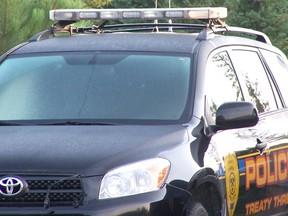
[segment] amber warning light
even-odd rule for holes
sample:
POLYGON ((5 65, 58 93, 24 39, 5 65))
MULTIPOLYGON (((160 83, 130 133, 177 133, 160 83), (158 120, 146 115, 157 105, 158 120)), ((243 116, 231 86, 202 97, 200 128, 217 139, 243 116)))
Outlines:
POLYGON ((221 7, 210 7, 206 8, 177 8, 173 9, 169 8, 163 8, 141 9, 66 9, 50 10, 50 19, 57 21, 69 21, 92 20, 116 20, 131 19, 140 20, 171 19, 219 19, 227 17, 227 8, 221 7))

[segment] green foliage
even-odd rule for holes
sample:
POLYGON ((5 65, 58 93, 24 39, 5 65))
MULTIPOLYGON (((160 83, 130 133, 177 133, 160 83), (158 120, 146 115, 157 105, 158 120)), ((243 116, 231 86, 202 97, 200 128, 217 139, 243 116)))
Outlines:
POLYGON ((113 0, 112 7, 115 8, 155 8, 155 0, 145 0, 147 1, 139 0, 113 0))
POLYGON ((288 56, 288 0, 239 0, 239 1, 235 1, 234 5, 227 5, 228 11, 231 11, 228 15, 227 22, 230 25, 243 27, 261 31, 267 34, 271 40, 274 45, 279 48, 288 56))
POLYGON ((103 8, 104 6, 111 5, 112 1, 113 0, 84 0, 84 2, 87 8, 103 8))
MULTIPOLYGON (((228 7, 228 17, 225 21, 230 25, 254 29, 266 33, 270 38, 273 44, 288 55, 288 0, 171 0, 170 3, 172 8, 179 7, 228 7)), ((156 0, 149 0, 145 1, 141 0, 113 0, 112 6, 115 8, 154 8, 156 0)), ((169 0, 157 0, 158 7, 169 7, 169 0)))
POLYGON ((49 10, 59 8, 82 8, 84 3, 80 0, 69 0, 71 1, 63 0, 0 0, 0 55, 6 51, 10 48, 24 41, 25 41, 38 32, 46 29, 54 23, 48 19, 49 14, 49 10))
POLYGON ((50 9, 69 8, 154 8, 157 1, 158 8, 169 7, 169 3, 172 8, 181 7, 221 7, 228 7, 228 17, 225 21, 232 26, 238 26, 262 31, 268 35, 274 45, 282 50, 288 55, 288 0, 169 0, 92 0, 0 0, 0 54, 7 50, 13 46, 28 39, 36 33, 45 29, 54 24, 48 18, 48 13, 50 9))

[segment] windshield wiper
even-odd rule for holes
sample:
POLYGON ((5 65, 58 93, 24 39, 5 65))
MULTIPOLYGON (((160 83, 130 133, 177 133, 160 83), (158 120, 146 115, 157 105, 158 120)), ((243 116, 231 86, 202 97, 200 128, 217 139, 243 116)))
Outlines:
POLYGON ((91 121, 79 121, 70 120, 66 121, 58 121, 54 122, 40 123, 36 125, 119 125, 119 123, 109 122, 107 122, 103 121, 105 122, 91 121))
POLYGON ((15 126, 24 125, 20 123, 15 121, 16 122, 12 121, 1 121, 0 119, 0 126, 15 126))

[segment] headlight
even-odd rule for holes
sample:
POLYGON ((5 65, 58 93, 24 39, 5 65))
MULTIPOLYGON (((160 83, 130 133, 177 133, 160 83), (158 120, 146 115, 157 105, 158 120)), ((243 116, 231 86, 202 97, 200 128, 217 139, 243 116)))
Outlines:
POLYGON ((160 189, 163 186, 168 174, 170 167, 170 163, 168 160, 161 158, 155 158, 134 163, 119 167, 108 172, 103 178, 101 184, 100 190, 99 199, 103 199, 121 197, 153 191, 160 189))

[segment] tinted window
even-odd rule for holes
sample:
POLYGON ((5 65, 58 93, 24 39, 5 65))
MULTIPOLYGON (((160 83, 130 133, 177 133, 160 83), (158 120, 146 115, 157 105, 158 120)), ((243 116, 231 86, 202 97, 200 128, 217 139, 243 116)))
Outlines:
POLYGON ((210 108, 210 110, 214 116, 217 109, 221 104, 225 102, 238 101, 243 101, 243 96, 239 84, 238 79, 235 73, 234 69, 227 52, 221 52, 214 55, 208 62, 208 68, 206 74, 206 94, 210 108))
POLYGON ((0 67, 0 119, 7 120, 52 119, 103 119, 162 120, 178 120, 182 116, 187 102, 190 72, 190 58, 183 56, 175 56, 140 54, 108 53, 68 53, 43 56, 14 57, 6 60, 0 67))
POLYGON ((248 100, 254 103, 259 113, 260 113, 277 109, 277 107, 272 89, 265 70, 257 52, 240 50, 234 50, 233 53, 234 60, 237 72, 244 82, 243 88, 245 88, 248 96, 248 100))
POLYGON ((280 88, 282 96, 283 96, 285 101, 286 101, 286 105, 288 102, 288 90, 287 86, 288 80, 288 68, 287 64, 280 55, 265 50, 261 50, 261 52, 263 55, 268 64, 268 65, 271 70, 279 88, 280 88))

